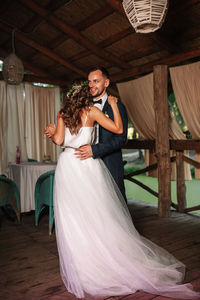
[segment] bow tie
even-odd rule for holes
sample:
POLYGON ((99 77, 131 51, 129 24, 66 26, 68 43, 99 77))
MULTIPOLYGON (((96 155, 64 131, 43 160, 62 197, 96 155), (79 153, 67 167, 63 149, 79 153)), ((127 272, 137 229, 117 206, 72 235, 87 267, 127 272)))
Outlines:
POLYGON ((98 99, 100 100, 93 100, 94 105, 97 104, 102 104, 102 99, 98 99))

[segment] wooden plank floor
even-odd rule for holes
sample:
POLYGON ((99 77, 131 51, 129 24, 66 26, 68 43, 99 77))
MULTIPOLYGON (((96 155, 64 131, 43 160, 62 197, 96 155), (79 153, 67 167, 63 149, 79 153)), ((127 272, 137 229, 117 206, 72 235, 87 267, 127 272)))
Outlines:
MULTIPOLYGON (((72 300, 77 298, 67 292, 61 280, 59 270, 55 233, 51 236, 48 235, 48 216, 44 215, 41 219, 38 227, 34 227, 34 213, 23 214, 21 224, 8 220, 1 211, 0 246, 0 299, 5 300, 38 300, 43 299, 62 300, 72 300)), ((195 289, 200 290, 200 215, 182 214, 173 211, 170 218, 158 218, 156 207, 150 204, 134 201, 129 202, 130 211, 136 227, 141 234, 168 250, 179 259, 187 265, 186 282, 190 282, 194 285, 195 289)), ((171 299, 142 292, 138 292, 132 295, 121 297, 112 297, 106 298, 112 300, 148 300, 152 299, 156 300, 171 299)))

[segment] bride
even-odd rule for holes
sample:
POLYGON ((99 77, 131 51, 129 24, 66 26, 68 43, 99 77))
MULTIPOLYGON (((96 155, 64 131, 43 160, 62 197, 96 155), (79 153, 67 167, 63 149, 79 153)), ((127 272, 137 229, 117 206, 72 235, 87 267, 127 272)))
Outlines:
MULTIPOLYGON (((121 135, 123 127, 117 104, 117 99, 110 95, 108 99, 113 111, 114 121, 103 114, 98 108, 94 107, 88 86, 83 84, 72 89, 57 117, 57 126, 51 138, 55 144, 62 145, 64 149, 59 158, 55 174, 54 187, 54 208, 56 235, 61 275, 67 290, 80 298, 89 297, 102 297, 126 295, 140 290, 173 298, 190 299, 198 298, 200 294, 193 291, 191 284, 180 284, 184 278, 185 266, 165 250, 140 235, 135 228, 123 197, 106 167, 101 159, 89 158, 85 160, 79 160, 74 154, 75 149, 86 144, 92 144, 94 139, 94 123, 97 122, 106 129, 121 135)), ((45 133, 50 136, 51 128, 46 128, 45 133)))

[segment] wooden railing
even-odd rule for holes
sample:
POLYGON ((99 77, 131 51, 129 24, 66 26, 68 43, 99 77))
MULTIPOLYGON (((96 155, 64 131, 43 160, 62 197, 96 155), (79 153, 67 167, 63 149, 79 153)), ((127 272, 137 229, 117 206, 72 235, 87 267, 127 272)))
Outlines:
MULTIPOLYGON (((200 169, 200 162, 197 161, 185 156, 184 154, 184 150, 194 150, 200 152, 200 140, 170 140, 169 142, 170 146, 170 150, 175 150, 176 155, 170 158, 170 163, 176 162, 176 171, 177 193, 177 204, 171 202, 171 206, 178 210, 180 212, 188 212, 198 210, 200 209, 200 205, 194 206, 187 209, 186 198, 186 189, 184 175, 184 162, 188 163, 194 166, 195 168, 200 169)), ((145 173, 149 171, 157 169, 161 159, 157 159, 157 163, 155 163, 143 169, 135 171, 125 175, 124 178, 138 185, 150 193, 159 198, 159 192, 154 191, 148 186, 133 178, 134 176, 145 173)), ((155 149, 156 145, 155 140, 145 140, 135 139, 133 140, 128 140, 127 144, 125 145, 124 149, 147 149, 155 151, 155 157, 158 158, 160 153, 156 153, 155 149)))

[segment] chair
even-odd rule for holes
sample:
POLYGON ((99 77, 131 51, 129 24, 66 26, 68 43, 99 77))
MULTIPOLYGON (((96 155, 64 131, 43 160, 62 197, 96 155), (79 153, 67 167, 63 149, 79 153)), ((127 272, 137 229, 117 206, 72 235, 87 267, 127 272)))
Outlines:
POLYGON ((36 159, 28 158, 28 162, 37 162, 37 160, 36 159))
POLYGON ((35 190, 35 225, 38 226, 38 223, 40 214, 46 206, 49 206, 49 235, 51 235, 54 221, 53 204, 53 186, 55 170, 51 170, 41 175, 38 179, 36 183, 35 190))
POLYGON ((20 223, 20 196, 19 191, 15 183, 15 182, 8 178, 3 175, 0 175, 0 207, 5 208, 3 207, 9 206, 13 209, 16 214, 18 222, 20 223))

